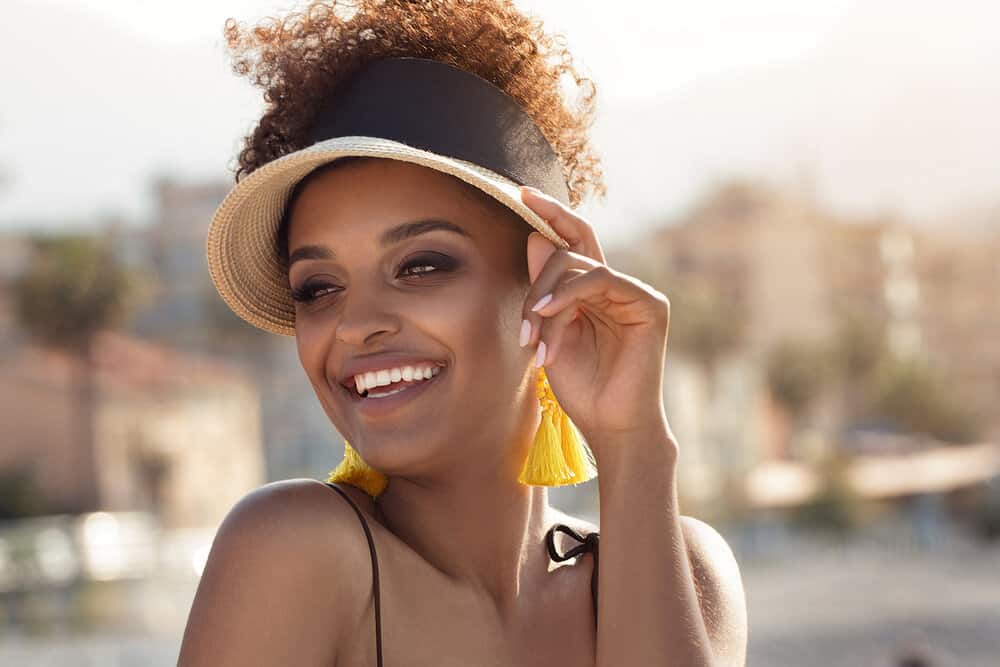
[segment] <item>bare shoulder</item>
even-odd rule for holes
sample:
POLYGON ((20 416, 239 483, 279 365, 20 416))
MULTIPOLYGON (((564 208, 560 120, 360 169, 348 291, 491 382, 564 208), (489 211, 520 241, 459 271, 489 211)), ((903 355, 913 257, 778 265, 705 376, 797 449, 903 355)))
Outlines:
POLYGON ((349 636, 358 601, 363 599, 365 582, 371 587, 368 546, 355 511, 337 493, 316 479, 289 479, 262 485, 247 494, 233 506, 218 529, 189 614, 178 663, 179 667, 206 665, 279 664, 334 664, 339 637, 349 636))
POLYGON ((746 603, 741 574, 733 551, 722 535, 710 525, 693 517, 681 515, 681 526, 697 592, 709 635, 718 654, 727 656, 732 664, 745 665, 746 648, 748 636, 746 603))

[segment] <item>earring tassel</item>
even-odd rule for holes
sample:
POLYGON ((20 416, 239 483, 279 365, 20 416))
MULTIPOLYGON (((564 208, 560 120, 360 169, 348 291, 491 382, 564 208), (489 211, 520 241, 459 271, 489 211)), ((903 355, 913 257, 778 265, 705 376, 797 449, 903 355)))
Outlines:
POLYGON ((569 468, 573 474, 572 483, 577 484, 593 479, 596 475, 596 463, 593 459, 590 451, 583 442, 580 434, 563 409, 559 406, 558 410, 560 421, 560 430, 562 437, 562 449, 564 458, 569 468))
POLYGON ((559 485, 572 478, 573 473, 567 464, 563 454, 560 434, 551 414, 551 408, 545 407, 543 411, 541 424, 538 430, 532 447, 519 477, 519 481, 523 484, 553 486, 559 485))
POLYGON ((546 486, 560 486, 579 483, 593 478, 596 471, 589 453, 568 417, 559 405, 548 383, 544 368, 539 371, 537 391, 542 408, 542 419, 530 452, 518 479, 523 484, 546 486))
POLYGON ((344 483, 364 490, 368 495, 375 497, 382 493, 388 484, 388 477, 365 463, 357 451, 345 440, 344 445, 344 457, 336 469, 330 472, 327 481, 333 483, 344 483))

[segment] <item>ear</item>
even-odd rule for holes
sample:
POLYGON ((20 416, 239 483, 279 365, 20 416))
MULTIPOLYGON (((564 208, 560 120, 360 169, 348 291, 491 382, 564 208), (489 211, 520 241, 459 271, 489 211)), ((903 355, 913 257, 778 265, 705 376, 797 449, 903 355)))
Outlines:
POLYGON ((556 246, 538 231, 532 231, 527 238, 527 256, 529 276, 530 283, 534 283, 537 277, 550 256, 557 250, 556 246))

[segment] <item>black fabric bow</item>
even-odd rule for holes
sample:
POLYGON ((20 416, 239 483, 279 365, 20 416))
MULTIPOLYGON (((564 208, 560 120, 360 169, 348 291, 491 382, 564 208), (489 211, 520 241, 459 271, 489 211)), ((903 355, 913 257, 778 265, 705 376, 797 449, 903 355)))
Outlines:
POLYGON ((591 585, 595 619, 595 626, 597 619, 597 603, 599 560, 599 532, 593 532, 586 535, 582 535, 564 524, 555 524, 549 530, 546 535, 547 550, 551 559, 558 563, 588 552, 593 553, 593 573, 591 579, 591 585), (556 549, 554 540, 556 530, 568 535, 580 543, 560 555, 556 549))

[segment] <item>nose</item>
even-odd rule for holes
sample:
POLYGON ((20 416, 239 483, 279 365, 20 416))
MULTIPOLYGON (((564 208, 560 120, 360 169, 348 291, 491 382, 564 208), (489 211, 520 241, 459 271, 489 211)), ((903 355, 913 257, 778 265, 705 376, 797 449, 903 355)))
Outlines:
POLYGON ((355 284, 342 295, 335 331, 336 340, 353 345, 362 346, 378 335, 399 332, 399 319, 394 309, 392 296, 377 287, 362 287, 355 284))

